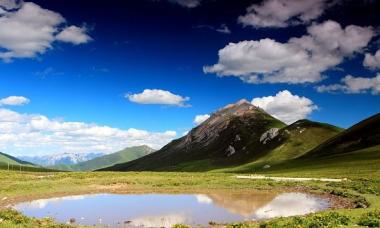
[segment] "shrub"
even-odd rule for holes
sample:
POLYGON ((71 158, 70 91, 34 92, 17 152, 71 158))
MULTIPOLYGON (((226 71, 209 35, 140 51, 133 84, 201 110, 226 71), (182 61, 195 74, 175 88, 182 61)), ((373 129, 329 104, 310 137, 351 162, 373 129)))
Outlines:
POLYGON ((358 225, 370 227, 380 227, 380 211, 371 211, 361 216, 359 220, 358 225))
POLYGON ((335 227, 344 225, 348 225, 350 222, 350 218, 344 215, 342 215, 336 212, 327 213, 311 215, 304 217, 296 216, 298 217, 286 218, 276 219, 272 221, 264 222, 260 224, 260 227, 269 227, 273 228, 278 227, 306 227, 310 228, 329 227, 335 227))

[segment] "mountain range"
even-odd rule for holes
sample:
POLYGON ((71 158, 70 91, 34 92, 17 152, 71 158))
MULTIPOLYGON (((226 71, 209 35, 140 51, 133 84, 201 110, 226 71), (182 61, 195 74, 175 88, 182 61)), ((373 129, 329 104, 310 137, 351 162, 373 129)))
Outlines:
MULTIPOLYGON (((214 170, 240 172, 251 172, 256 170, 271 169, 282 164, 305 163, 322 160, 314 158, 334 155, 343 155, 374 146, 373 153, 368 156, 380 160, 380 113, 357 124, 346 130, 329 124, 316 122, 308 120, 300 120, 290 125, 287 125, 244 99, 234 104, 230 104, 212 114, 210 118, 192 130, 185 136, 173 141, 154 153, 132 161, 115 165, 101 170, 122 171, 207 171, 214 170)), ((339 158, 335 161, 339 163, 339 158)))
POLYGON ((66 165, 71 165, 90 160, 104 155, 103 153, 88 153, 84 154, 80 153, 61 153, 57 154, 38 156, 18 156, 17 158, 21 160, 25 161, 42 166, 66 165))
POLYGON ((70 171, 90 171, 98 169, 104 168, 115 165, 115 164, 127 162, 144 156, 149 154, 155 151, 155 150, 145 145, 141 146, 129 147, 122 150, 114 153, 101 156, 82 162, 77 163, 69 165, 63 164, 54 165, 49 167, 54 169, 70 171))

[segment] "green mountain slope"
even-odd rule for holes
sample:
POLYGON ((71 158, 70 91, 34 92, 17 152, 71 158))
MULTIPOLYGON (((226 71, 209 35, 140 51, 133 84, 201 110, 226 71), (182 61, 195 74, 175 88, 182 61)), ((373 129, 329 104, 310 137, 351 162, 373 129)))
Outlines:
POLYGON ((339 154, 347 153, 378 145, 380 145, 380 114, 377 114, 356 124, 320 145, 306 154, 304 158, 316 157, 329 156, 339 154))
POLYGON ((268 167, 286 161, 300 157, 309 151, 342 131, 342 129, 335 126, 323 123, 315 122, 308 120, 300 120, 279 130, 279 134, 266 144, 271 148, 267 154, 255 160, 242 165, 225 169, 218 171, 229 171, 227 172, 242 171, 247 172, 261 170, 264 166, 268 167))
POLYGON ((147 146, 138 146, 134 147, 125 148, 124 150, 92 159, 88 161, 79 163, 74 165, 61 165, 53 166, 52 168, 63 170, 76 171, 90 171, 107 167, 120 163, 122 163, 134 160, 154 152, 154 149, 147 146))
POLYGON ((4 153, 0 152, 0 163, 4 163, 7 164, 9 163, 11 165, 26 165, 35 166, 32 163, 26 162, 9 155, 4 153))
POLYGON ((327 173, 334 176, 340 175, 344 176, 353 175, 359 176, 363 173, 380 172, 379 168, 380 160, 380 113, 373 116, 356 124, 348 129, 341 132, 323 142, 302 155, 293 159, 291 157, 280 162, 272 163, 270 168, 264 170, 262 167, 267 161, 248 164, 223 170, 224 171, 241 173, 242 172, 252 173, 253 172, 258 173, 263 172, 272 174, 276 174, 285 172, 290 175, 299 176, 318 176, 320 172, 327 173))
POLYGON ((278 129, 287 125, 271 116, 261 109, 254 106, 247 101, 242 100, 234 104, 228 105, 212 114, 210 118, 192 130, 185 136, 179 139, 173 141, 158 151, 142 158, 126 163, 116 165, 103 170, 165 170, 169 171, 174 170, 183 170, 204 171, 213 169, 219 167, 223 167, 240 164, 252 159, 257 158, 266 153, 270 147, 259 141, 264 133, 270 131, 270 129, 278 129))
POLYGON ((19 171, 39 172, 50 172, 55 170, 53 170, 44 168, 36 165, 19 159, 4 153, 0 153, 0 170, 4 170, 19 171))

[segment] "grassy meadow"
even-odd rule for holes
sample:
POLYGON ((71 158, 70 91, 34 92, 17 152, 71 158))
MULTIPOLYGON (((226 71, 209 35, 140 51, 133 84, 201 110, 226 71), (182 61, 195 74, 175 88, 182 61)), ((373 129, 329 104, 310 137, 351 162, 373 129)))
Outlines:
POLYGON ((278 182, 270 180, 248 180, 236 179, 234 173, 209 172, 205 173, 175 172, 37 172, 0 171, 0 208, 0 227, 71 227, 68 225, 55 223, 49 219, 35 219, 26 217, 14 211, 5 208, 6 205, 27 200, 69 195, 106 192, 113 193, 182 192, 196 193, 224 189, 238 190, 240 189, 286 191, 295 191, 299 190, 318 193, 328 193, 347 198, 355 204, 356 209, 348 209, 330 210, 306 216, 298 216, 287 218, 279 218, 266 221, 223 225, 229 227, 305 227, 368 226, 376 227, 380 226, 380 173, 374 163, 359 173, 355 172, 356 168, 348 169, 337 165, 334 169, 329 165, 316 167, 319 171, 314 173, 314 166, 308 169, 301 166, 297 170, 295 165, 272 171, 261 171, 260 174, 279 176, 293 176, 336 177, 347 177, 349 181, 333 183, 312 181, 308 182, 278 182))

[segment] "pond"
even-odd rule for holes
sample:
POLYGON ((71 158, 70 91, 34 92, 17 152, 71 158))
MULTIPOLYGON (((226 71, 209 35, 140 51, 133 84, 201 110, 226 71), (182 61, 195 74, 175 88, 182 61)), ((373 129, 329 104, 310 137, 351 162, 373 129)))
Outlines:
POLYGON ((66 223, 70 222, 83 225, 104 225, 112 227, 170 227, 176 224, 188 224, 193 226, 210 224, 208 222, 226 223, 250 220, 257 220, 283 216, 301 215, 328 209, 329 201, 325 199, 303 193, 282 193, 278 194, 267 192, 216 192, 204 194, 100 194, 73 196, 35 200, 18 204, 12 207, 28 216, 40 218, 50 217, 59 222, 66 223))

